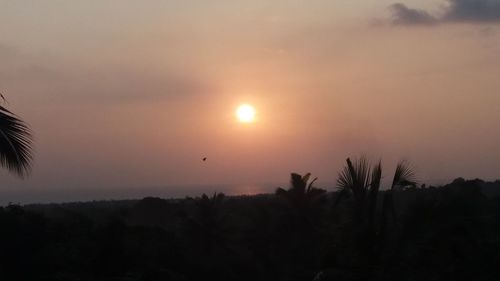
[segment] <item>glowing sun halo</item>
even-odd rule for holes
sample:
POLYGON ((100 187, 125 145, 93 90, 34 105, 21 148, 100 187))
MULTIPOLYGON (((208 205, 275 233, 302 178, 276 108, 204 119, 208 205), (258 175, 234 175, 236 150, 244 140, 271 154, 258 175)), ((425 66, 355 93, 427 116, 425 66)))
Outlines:
POLYGON ((236 116, 239 121, 245 123, 249 123, 254 121, 255 119, 255 110, 253 106, 248 104, 241 104, 236 110, 236 116))

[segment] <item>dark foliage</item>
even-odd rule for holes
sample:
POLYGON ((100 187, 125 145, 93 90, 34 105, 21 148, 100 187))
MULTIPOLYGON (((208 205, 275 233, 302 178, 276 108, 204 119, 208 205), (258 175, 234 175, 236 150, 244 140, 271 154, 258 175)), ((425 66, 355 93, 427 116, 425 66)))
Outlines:
MULTIPOLYGON (((292 175, 290 188, 278 190, 275 195, 228 197, 221 194, 174 200, 147 198, 137 201, 99 202, 55 205, 9 206, 0 209, 0 280, 230 280, 496 280, 499 275, 500 251, 500 183, 458 179, 443 187, 419 188, 397 179, 392 195, 399 222, 380 232, 385 195, 392 191, 380 188, 381 164, 361 170, 358 162, 353 162, 355 173, 348 171, 351 182, 345 181, 360 190, 350 192, 340 201, 336 200, 340 192, 328 193, 311 185, 308 176, 292 175), (357 217, 360 199, 363 205, 361 224, 357 217)), ((398 178, 412 179, 403 170, 398 178)))
POLYGON ((32 136, 31 131, 24 121, 20 119, 13 113, 2 106, 0 106, 0 165, 21 177, 25 176, 31 171, 32 153, 32 136))

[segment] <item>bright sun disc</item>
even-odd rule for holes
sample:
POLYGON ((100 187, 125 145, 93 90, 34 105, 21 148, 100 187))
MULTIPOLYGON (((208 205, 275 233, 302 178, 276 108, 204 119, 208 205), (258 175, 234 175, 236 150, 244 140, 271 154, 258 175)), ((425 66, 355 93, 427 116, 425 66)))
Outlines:
POLYGON ((255 117, 255 111, 254 107, 248 104, 243 104, 239 106, 236 111, 236 116, 240 122, 248 123, 254 121, 255 117))

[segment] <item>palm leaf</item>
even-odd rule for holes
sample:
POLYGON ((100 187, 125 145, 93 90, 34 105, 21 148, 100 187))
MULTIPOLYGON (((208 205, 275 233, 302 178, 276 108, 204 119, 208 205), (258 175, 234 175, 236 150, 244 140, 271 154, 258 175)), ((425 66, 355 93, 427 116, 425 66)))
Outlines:
POLYGON ((28 175, 31 170, 31 168, 33 157, 32 136, 31 131, 25 122, 21 120, 14 114, 0 105, 0 165, 22 178, 28 175))
POLYGON ((378 193, 380 186, 382 175, 382 165, 380 160, 379 163, 373 167, 371 178, 370 191, 371 194, 375 194, 378 193))
POLYGON ((373 226, 373 222, 376 209, 377 199, 378 194, 380 187, 382 175, 382 165, 380 160, 379 163, 373 167, 372 171, 370 188, 369 195, 369 203, 368 210, 369 222, 371 227, 373 226))
POLYGON ((319 178, 315 177, 309 184, 307 189, 307 193, 311 192, 313 189, 317 189, 313 187, 314 182, 319 178))
POLYGON ((403 187, 407 186, 416 185, 415 173, 411 167, 408 162, 403 160, 398 163, 394 176, 394 177, 391 188, 392 189, 399 187, 403 187))
POLYGON ((302 177, 302 181, 303 183, 307 183, 309 181, 311 174, 312 173, 308 173, 306 174, 302 177))
POLYGON ((306 186, 306 182, 303 180, 308 180, 310 174, 306 174, 303 178, 300 174, 294 173, 292 173, 291 176, 291 183, 290 181, 291 188, 290 190, 295 193, 297 193, 301 194, 305 193, 306 186))
POLYGON ((368 189, 370 178, 370 166, 368 162, 365 157, 362 157, 353 164, 349 157, 346 160, 347 164, 339 174, 337 181, 337 188, 342 189, 340 190, 346 189, 351 190, 357 202, 361 203, 364 199, 366 192, 367 187, 368 189))

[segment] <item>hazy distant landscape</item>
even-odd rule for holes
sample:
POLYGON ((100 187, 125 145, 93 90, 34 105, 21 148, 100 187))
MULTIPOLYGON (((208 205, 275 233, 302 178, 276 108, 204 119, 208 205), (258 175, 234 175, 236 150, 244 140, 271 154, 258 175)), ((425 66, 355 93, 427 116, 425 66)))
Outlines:
MULTIPOLYGON (((0 190, 0 205, 4 206, 10 203, 23 205, 30 204, 64 203, 75 202, 126 200, 138 200, 145 197, 157 197, 167 199, 181 199, 187 197, 196 197, 203 193, 208 194, 212 194, 215 192, 223 193, 229 196, 239 196, 261 194, 272 194, 278 186, 287 186, 287 183, 266 183, 268 184, 214 185, 180 186, 120 188, 85 188, 67 189, 63 188, 53 189, 48 188, 38 189, 12 189, 4 188, 0 190)), ((335 183, 330 184, 323 184, 320 186, 330 192, 336 191, 335 183)), ((484 192, 487 194, 496 194, 497 190, 494 188, 485 188, 484 192)), ((441 186, 438 184, 432 184, 435 186, 441 186)), ((442 180, 437 182, 444 182, 442 180)))
POLYGON ((6 205, 9 203, 21 204, 46 203, 83 202, 88 201, 111 200, 138 199, 151 196, 165 198, 183 198, 187 196, 194 197, 204 193, 211 194, 215 192, 221 192, 228 195, 248 195, 274 192, 277 186, 284 186, 285 184, 274 184, 220 185, 172 186, 156 187, 141 187, 129 188, 125 187, 115 188, 97 188, 93 187, 83 188, 56 188, 58 189, 46 188, 12 189, 4 188, 0 190, 0 205, 6 205))

